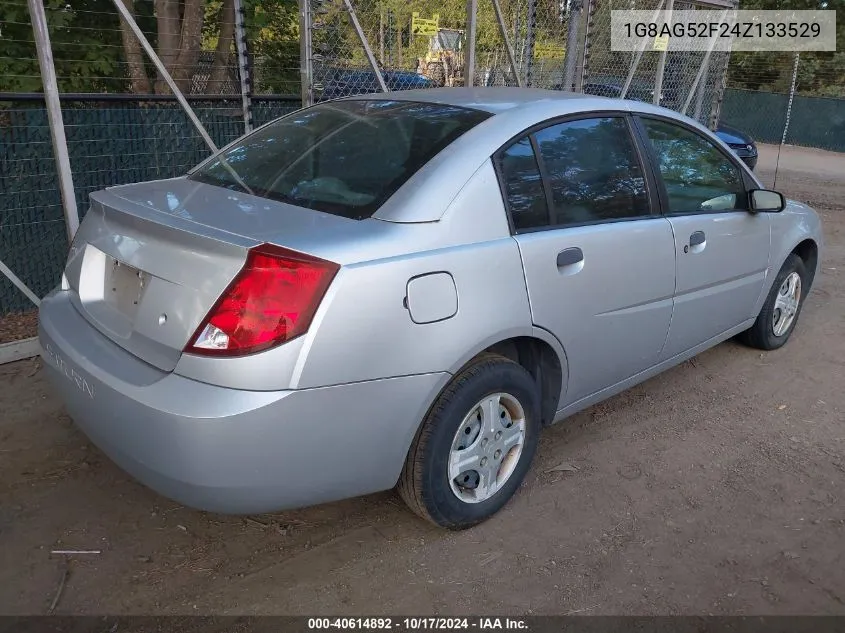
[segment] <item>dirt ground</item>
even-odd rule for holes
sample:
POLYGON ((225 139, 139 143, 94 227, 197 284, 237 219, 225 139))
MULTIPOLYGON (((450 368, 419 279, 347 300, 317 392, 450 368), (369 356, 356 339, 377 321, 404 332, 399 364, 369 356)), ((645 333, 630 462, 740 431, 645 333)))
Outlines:
MULTIPOLYGON (((118 469, 76 430, 47 386, 36 360, 0 366, 0 614, 47 613, 64 575, 63 559, 50 553, 53 548, 101 551, 72 558, 55 612, 69 614, 480 614, 845 614, 845 190, 845 156, 793 148, 783 152, 777 188, 820 209, 828 240, 822 270, 789 345, 767 355, 729 342, 545 432, 533 470, 516 498, 495 519, 464 533, 441 532, 410 515, 393 492, 292 512, 246 518, 211 515, 186 509, 144 488, 118 469), (578 470, 548 472, 564 461, 578 470)), ((765 146, 758 171, 771 184, 775 154, 765 146)))
POLYGON ((32 337, 37 335, 37 310, 10 314, 0 317, 0 344, 13 341, 17 341, 32 337))

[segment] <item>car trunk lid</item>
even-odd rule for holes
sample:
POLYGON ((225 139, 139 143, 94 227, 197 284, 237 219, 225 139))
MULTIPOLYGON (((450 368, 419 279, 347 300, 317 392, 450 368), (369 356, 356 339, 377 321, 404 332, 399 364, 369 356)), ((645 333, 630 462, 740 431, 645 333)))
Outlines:
POLYGON ((243 266, 250 248, 269 241, 293 248, 322 227, 337 232, 335 225, 357 222, 180 178, 118 187, 90 194, 91 206, 74 240, 65 272, 76 308, 98 330, 126 350, 161 370, 172 371, 199 324, 243 266))

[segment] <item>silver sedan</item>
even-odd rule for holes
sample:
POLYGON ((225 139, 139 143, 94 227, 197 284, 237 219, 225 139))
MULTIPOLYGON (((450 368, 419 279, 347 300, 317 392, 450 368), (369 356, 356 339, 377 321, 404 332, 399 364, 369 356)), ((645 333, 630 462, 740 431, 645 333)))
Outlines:
POLYGON ((96 192, 71 248, 61 283, 41 304, 40 339, 53 382, 76 423, 112 459, 151 488, 191 506, 229 514, 272 511, 396 488, 414 512, 439 525, 457 530, 478 523, 500 510, 521 485, 536 451, 540 429, 647 379, 735 335, 757 349, 772 350, 788 341, 819 266, 822 238, 819 217, 809 208, 766 189, 724 143, 695 121, 644 103, 537 90, 450 88, 363 96, 316 105, 276 120, 228 146, 183 177, 115 187, 96 192))

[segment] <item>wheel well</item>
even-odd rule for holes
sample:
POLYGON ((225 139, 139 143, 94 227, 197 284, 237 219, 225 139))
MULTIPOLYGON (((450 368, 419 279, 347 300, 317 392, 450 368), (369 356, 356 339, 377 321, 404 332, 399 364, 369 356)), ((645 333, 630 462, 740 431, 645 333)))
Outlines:
POLYGON ((812 284, 816 271, 818 260, 818 247, 814 240, 810 239, 806 239, 797 245, 792 252, 798 255, 803 261, 808 274, 807 285, 809 290, 812 284))
POLYGON ((517 337, 499 342, 487 348, 484 352, 498 354, 516 362, 526 369, 536 381, 540 389, 541 401, 541 421, 545 426, 551 423, 556 412, 560 396, 563 380, 561 363, 557 354, 549 344, 539 339, 530 337, 517 337))

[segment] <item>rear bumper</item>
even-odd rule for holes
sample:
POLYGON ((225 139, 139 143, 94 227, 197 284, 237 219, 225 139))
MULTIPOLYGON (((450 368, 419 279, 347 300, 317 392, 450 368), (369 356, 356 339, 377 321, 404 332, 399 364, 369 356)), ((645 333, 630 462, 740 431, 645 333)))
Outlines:
POLYGON ((120 348, 90 326, 71 304, 67 292, 56 291, 43 300, 40 310, 39 336, 50 379, 72 418, 93 442, 127 472, 158 492, 195 508, 222 513, 255 513, 299 507, 388 489, 395 484, 416 430, 435 394, 448 379, 448 374, 427 374, 312 389, 269 392, 235 390, 198 382, 153 368, 120 348))

